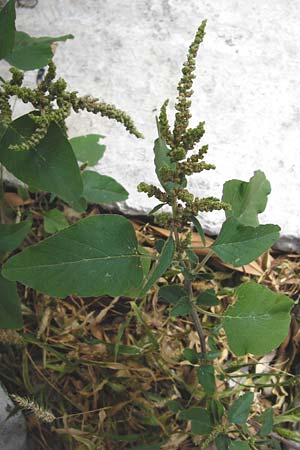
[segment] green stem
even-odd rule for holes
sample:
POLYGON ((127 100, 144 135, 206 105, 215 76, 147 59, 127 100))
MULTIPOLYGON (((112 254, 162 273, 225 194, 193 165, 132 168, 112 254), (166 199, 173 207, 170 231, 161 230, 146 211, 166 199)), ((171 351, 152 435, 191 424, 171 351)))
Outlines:
POLYGON ((3 172, 3 166, 1 163, 0 168, 0 220, 1 224, 3 224, 5 223, 4 204, 4 191, 3 172))
MULTIPOLYGON (((201 351, 204 355, 206 352, 206 346, 205 337, 201 323, 198 314, 193 305, 193 293, 192 282, 184 277, 184 284, 188 292, 189 296, 189 300, 191 308, 191 312, 190 314, 192 319, 200 341, 201 351)), ((174 221, 173 228, 173 234, 174 234, 176 250, 180 252, 179 254, 180 264, 183 267, 190 269, 189 264, 182 259, 180 249, 180 240, 178 230, 176 225, 177 205, 175 198, 172 207, 172 213, 174 221)), ((204 259, 208 260, 212 253, 211 251, 204 259)), ((203 265, 203 262, 200 264, 203 265)))

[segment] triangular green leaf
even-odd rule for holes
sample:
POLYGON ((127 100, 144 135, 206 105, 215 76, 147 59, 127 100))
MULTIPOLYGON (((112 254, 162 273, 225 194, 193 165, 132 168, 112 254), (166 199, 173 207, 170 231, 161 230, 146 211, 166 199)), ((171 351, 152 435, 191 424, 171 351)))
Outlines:
POLYGON ((183 354, 184 358, 185 358, 192 364, 198 364, 199 360, 199 356, 195 349, 193 348, 186 348, 185 350, 184 348, 183 354))
POLYGON ((254 398, 254 394, 251 392, 247 392, 247 393, 236 399, 231 405, 228 410, 228 419, 231 423, 240 424, 240 425, 245 424, 249 415, 251 406, 254 398))
POLYGON ((0 162, 15 176, 27 184, 41 190, 51 192, 57 195, 76 209, 83 210, 79 203, 83 188, 81 176, 76 159, 71 146, 59 127, 54 122, 50 126, 48 132, 44 139, 33 149, 22 151, 14 151, 9 148, 10 145, 21 143, 25 138, 30 136, 34 131, 36 126, 34 122, 28 115, 24 115, 13 122, 3 137, 0 146, 0 162))
POLYGON ((223 315, 223 326, 225 330, 230 348, 237 355, 244 355, 248 353, 259 355, 263 355, 269 352, 278 346, 287 337, 290 321, 290 312, 294 303, 285 295, 273 292, 263 286, 252 282, 241 285, 236 291, 237 299, 235 303, 227 309, 223 315))
POLYGON ((11 52, 14 46, 15 40, 15 20, 16 16, 15 9, 15 0, 9 0, 5 6, 0 10, 0 59, 4 58, 7 55, 11 52))
POLYGON ((241 225, 236 218, 230 217, 224 222, 218 237, 211 248, 224 262, 231 264, 237 267, 242 266, 251 262, 257 258, 268 249, 278 240, 279 236, 280 227, 276 225, 261 225, 254 227, 241 225))
POLYGON ((184 286, 178 285, 169 285, 165 286, 162 286, 159 290, 159 292, 158 297, 161 298, 167 302, 172 304, 176 304, 180 299, 181 298, 188 295, 188 291, 187 290, 184 286))
POLYGON ((44 218, 44 228, 47 233, 52 234, 62 230, 63 229, 69 226, 69 224, 66 218, 63 213, 59 210, 55 208, 43 214, 44 218))
POLYGON ((83 195, 86 200, 90 203, 112 203, 126 200, 128 197, 128 192, 116 181, 111 177, 99 174, 99 173, 91 171, 86 171, 82 173, 83 185, 83 195))
POLYGON ((171 264, 174 256, 175 246, 173 238, 170 236, 166 241, 164 246, 160 255, 159 261, 153 267, 152 271, 150 271, 149 279, 140 293, 139 296, 143 297, 147 292, 153 285, 166 271, 171 264))
POLYGON ((99 140, 105 136, 97 134, 90 134, 88 135, 79 136, 73 138, 69 141, 72 147, 77 160, 83 163, 87 163, 90 167, 96 165, 103 155, 106 147, 102 144, 99 144, 99 140))
POLYGON ((206 409, 199 407, 192 407, 187 409, 180 412, 179 416, 181 419, 190 420, 192 421, 192 432, 195 434, 204 435, 209 434, 212 430, 212 425, 209 413, 206 409))
POLYGON ((24 221, 16 224, 0 224, 0 254, 11 251, 17 248, 22 242, 28 233, 31 228, 32 223, 29 219, 28 221, 24 221))
POLYGON ((215 306, 219 305, 219 301, 217 297, 216 296, 214 289, 211 288, 203 292, 197 297, 196 302, 199 305, 211 307, 209 306, 215 306))
POLYGON ((26 249, 6 262, 2 272, 6 278, 19 281, 51 296, 65 297, 70 294, 77 294, 83 296, 96 296, 106 294, 113 296, 122 295, 141 284, 143 275, 136 236, 132 224, 125 218, 118 215, 99 215, 86 218, 48 238, 38 244, 26 249))
POLYGON ((36 38, 30 36, 26 33, 22 32, 16 32, 14 46, 11 53, 7 54, 5 58, 8 63, 22 70, 32 70, 41 68, 47 65, 53 56, 53 51, 51 46, 52 42, 65 41, 74 37, 70 34, 57 37, 40 37, 36 38))
POLYGON ((189 297, 184 297, 180 299, 171 310, 170 312, 170 316, 174 317, 181 316, 185 316, 190 314, 192 307, 189 297))
POLYGON ((246 182, 238 180, 230 180, 224 184, 222 201, 231 204, 231 210, 226 210, 226 217, 235 217, 243 225, 256 227, 259 223, 257 215, 264 211, 267 203, 267 198, 271 190, 270 184, 262 171, 256 171, 250 181, 246 182))
POLYGON ((21 304, 20 299, 17 292, 16 283, 3 278, 0 273, 0 329, 18 329, 22 327, 23 323, 21 311, 21 304))

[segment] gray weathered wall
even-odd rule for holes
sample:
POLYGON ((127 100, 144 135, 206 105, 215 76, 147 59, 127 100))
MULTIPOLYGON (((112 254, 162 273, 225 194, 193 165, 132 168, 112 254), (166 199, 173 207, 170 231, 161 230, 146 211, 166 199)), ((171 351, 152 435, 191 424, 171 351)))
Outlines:
MULTIPOLYGON (((72 116, 69 123, 71 135, 99 132, 106 135, 107 152, 99 165, 99 170, 120 180, 131 194, 123 209, 136 212, 148 211, 155 203, 135 190, 139 181, 156 182, 152 154, 152 143, 156 133, 154 116, 163 101, 169 97, 171 111, 182 64, 189 44, 202 19, 208 18, 207 35, 199 55, 193 107, 194 121, 205 120, 207 131, 203 143, 210 143, 208 161, 217 164, 217 171, 194 177, 189 186, 198 194, 221 196, 223 182, 230 178, 249 179, 255 169, 261 168, 270 180, 273 189, 263 221, 277 223, 283 228, 282 248, 300 250, 300 205, 299 201, 300 125, 300 2, 295 0, 253 0, 249 1, 220 0, 40 0, 35 9, 18 9, 17 20, 18 29, 37 35, 58 35, 72 32, 76 39, 59 45, 55 58, 59 73, 67 80, 71 89, 102 98, 129 112, 146 138, 142 141, 128 135, 120 125, 91 115, 72 116)), ((203 215, 205 227, 212 232, 217 232, 223 213, 203 215)), ((27 77, 29 84, 35 80, 36 73, 29 73, 27 77)))

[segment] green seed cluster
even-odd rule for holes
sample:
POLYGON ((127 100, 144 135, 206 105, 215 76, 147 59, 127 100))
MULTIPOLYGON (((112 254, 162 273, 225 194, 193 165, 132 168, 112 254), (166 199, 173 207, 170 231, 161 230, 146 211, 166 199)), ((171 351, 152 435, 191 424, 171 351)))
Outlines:
POLYGON ((168 99, 162 106, 158 120, 159 134, 169 149, 168 156, 171 164, 165 164, 159 171, 159 177, 165 187, 165 192, 152 185, 144 183, 139 185, 139 191, 145 192, 150 197, 155 197, 160 201, 169 204, 174 212, 172 220, 163 213, 157 215, 157 220, 171 228, 175 226, 181 231, 187 231, 192 215, 197 216, 199 212, 208 212, 223 209, 228 209, 229 205, 214 197, 200 198, 196 197, 186 189, 186 177, 207 170, 215 169, 215 165, 204 162, 204 158, 208 150, 208 146, 204 145, 195 151, 195 146, 199 143, 205 132, 204 122, 200 122, 195 128, 189 128, 190 112, 193 81, 195 77, 195 62, 199 47, 204 38, 206 21, 203 21, 199 28, 189 49, 186 61, 183 65, 182 76, 177 87, 178 95, 175 106, 176 112, 173 132, 171 130, 167 114, 168 99), (194 151, 194 153, 188 156, 189 151, 194 151))
POLYGON ((34 90, 23 86, 23 73, 14 67, 10 69, 12 76, 11 80, 7 82, 3 82, 0 88, 0 121, 8 126, 11 121, 12 112, 9 101, 12 97, 16 97, 25 103, 31 103, 35 110, 30 116, 36 124, 36 128, 33 134, 28 138, 19 144, 10 146, 11 150, 19 151, 23 151, 35 148, 46 135, 51 123, 55 123, 62 129, 65 134, 67 133, 66 123, 66 119, 70 114, 72 110, 76 112, 85 110, 115 120, 123 125, 127 131, 139 138, 143 137, 136 127, 131 118, 124 112, 111 105, 89 96, 80 97, 76 91, 70 92, 67 91, 67 84, 64 79, 58 78, 55 82, 56 74, 56 68, 53 62, 49 62, 47 73, 44 78, 34 90))

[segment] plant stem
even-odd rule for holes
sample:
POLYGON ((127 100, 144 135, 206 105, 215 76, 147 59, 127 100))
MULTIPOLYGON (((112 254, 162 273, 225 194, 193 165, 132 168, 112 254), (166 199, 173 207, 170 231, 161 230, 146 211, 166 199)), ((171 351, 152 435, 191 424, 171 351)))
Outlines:
MULTIPOLYGON (((200 341, 201 351, 204 355, 206 352, 206 346, 205 337, 201 323, 198 314, 193 305, 193 293, 192 282, 184 277, 184 284, 187 290, 189 295, 189 299, 191 307, 191 312, 190 314, 192 319, 200 341)), ((176 221, 177 205, 175 200, 172 206, 172 213, 174 221, 173 228, 172 230, 174 234, 176 250, 180 250, 180 240, 177 226, 175 225, 176 221)), ((180 251, 179 257, 181 266, 190 269, 189 264, 183 260, 180 251)), ((209 252, 201 263, 201 266, 205 264, 208 260, 212 254, 212 252, 209 252)))
POLYGON ((0 164, 0 223, 3 224, 5 223, 4 206, 4 190, 3 171, 3 166, 4 165, 0 164))

